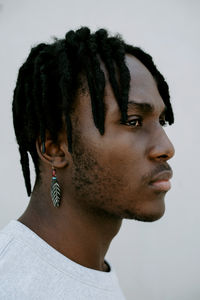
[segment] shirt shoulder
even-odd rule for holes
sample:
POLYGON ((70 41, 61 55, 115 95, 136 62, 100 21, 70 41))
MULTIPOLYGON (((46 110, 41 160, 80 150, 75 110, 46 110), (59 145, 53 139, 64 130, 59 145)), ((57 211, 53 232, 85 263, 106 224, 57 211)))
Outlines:
POLYGON ((13 241, 13 237, 11 236, 9 236, 0 231, 0 261, 1 259, 6 252, 7 248, 9 248, 9 246, 13 241))
POLYGON ((109 273, 97 271, 83 267, 72 261, 54 249, 28 228, 16 221, 7 225, 0 233, 0 299, 4 300, 28 300, 39 299, 46 300, 79 299, 83 300, 90 299, 101 300, 99 299, 110 300, 120 300, 124 299, 116 277, 113 271, 109 273))

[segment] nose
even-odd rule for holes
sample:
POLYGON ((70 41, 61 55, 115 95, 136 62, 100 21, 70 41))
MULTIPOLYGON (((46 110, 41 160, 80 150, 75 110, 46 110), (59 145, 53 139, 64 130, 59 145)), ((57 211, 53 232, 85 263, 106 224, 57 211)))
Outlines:
POLYGON ((175 152, 175 151, 174 147, 163 128, 159 128, 161 129, 158 129, 154 135, 155 136, 151 136, 151 140, 149 150, 149 158, 150 160, 154 160, 162 162, 164 162, 170 159, 174 156, 175 152))

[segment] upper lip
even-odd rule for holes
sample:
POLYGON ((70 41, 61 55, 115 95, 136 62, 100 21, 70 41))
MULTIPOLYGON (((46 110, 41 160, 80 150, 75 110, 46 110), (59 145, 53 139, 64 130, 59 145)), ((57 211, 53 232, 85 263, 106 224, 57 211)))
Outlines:
POLYGON ((154 176, 150 182, 150 184, 157 181, 166 181, 170 179, 171 177, 172 179, 173 173, 172 171, 163 171, 159 173, 155 176, 154 176))

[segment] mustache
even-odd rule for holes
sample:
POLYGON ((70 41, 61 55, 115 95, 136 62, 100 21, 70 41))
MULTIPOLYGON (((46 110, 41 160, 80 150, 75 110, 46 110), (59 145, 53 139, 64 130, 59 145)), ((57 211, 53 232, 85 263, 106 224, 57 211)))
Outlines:
POLYGON ((157 165, 152 171, 142 177, 142 179, 144 182, 145 183, 149 183, 153 177, 162 172, 163 171, 170 171, 173 175, 173 173, 172 169, 168 163, 164 163, 157 165))

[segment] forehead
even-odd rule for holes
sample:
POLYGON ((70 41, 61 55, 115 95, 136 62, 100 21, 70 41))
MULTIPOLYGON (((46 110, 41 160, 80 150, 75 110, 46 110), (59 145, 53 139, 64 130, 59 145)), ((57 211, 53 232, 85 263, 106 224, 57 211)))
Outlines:
MULTIPOLYGON (((131 78, 130 82, 129 99, 130 102, 145 103, 149 104, 154 107, 154 111, 157 115, 164 111, 165 106, 163 101, 158 91, 156 83, 153 77, 149 71, 138 59, 131 55, 126 55, 126 64, 129 69, 131 78)), ((73 121, 77 124, 81 124, 82 129, 88 131, 91 124, 89 125, 90 121, 93 119, 92 112, 90 95, 88 86, 87 86, 78 93, 73 105, 74 107, 72 117, 73 121), (85 129, 83 124, 87 124, 85 129)), ((105 128, 111 120, 115 120, 120 118, 121 114, 116 100, 113 91, 109 82, 108 75, 106 68, 101 61, 101 67, 104 72, 106 79, 105 91, 104 95, 105 111, 105 128)))
MULTIPOLYGON (((132 101, 140 103, 148 103, 155 108, 156 111, 163 111, 165 107, 164 103, 159 93, 155 80, 148 69, 135 57, 131 55, 127 54, 126 57, 126 63, 130 73, 131 78, 130 83, 129 97, 129 101, 132 101)), ((114 97, 111 86, 108 81, 108 76, 106 81, 107 82, 105 92, 105 98, 106 110, 111 112, 119 109, 116 101, 113 101, 114 97)), ((103 67, 104 71, 107 76, 107 73, 104 66, 103 67)))

